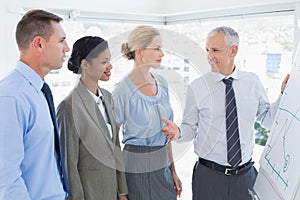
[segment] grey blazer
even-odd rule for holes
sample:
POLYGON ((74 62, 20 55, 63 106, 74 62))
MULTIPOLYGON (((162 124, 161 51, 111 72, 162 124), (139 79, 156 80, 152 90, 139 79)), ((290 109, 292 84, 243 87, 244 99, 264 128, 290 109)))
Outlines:
POLYGON ((100 111, 95 101, 81 81, 78 84, 75 88, 59 105, 57 111, 57 117, 60 134, 64 160, 71 189, 73 195, 68 199, 79 200, 116 200, 119 194, 127 194, 127 189, 123 161, 121 153, 119 138, 117 131, 117 126, 114 118, 112 96, 107 90, 100 88, 103 95, 104 106, 108 114, 108 118, 111 124, 113 137, 110 136, 108 129, 100 111))

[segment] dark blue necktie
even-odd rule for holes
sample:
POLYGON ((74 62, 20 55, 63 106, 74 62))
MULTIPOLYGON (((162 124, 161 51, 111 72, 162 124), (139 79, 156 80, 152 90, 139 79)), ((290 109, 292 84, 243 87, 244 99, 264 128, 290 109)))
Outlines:
POLYGON ((233 78, 229 77, 231 78, 225 79, 223 79, 224 84, 225 82, 226 88, 226 124, 227 146, 227 159, 229 164, 234 167, 238 166, 239 163, 241 163, 241 151, 239 135, 238 121, 237 110, 234 91, 232 86, 233 78))
POLYGON ((53 125, 54 126, 55 142, 55 150, 60 173, 65 191, 69 194, 71 194, 71 192, 70 188, 66 174, 66 169, 65 171, 64 163, 62 157, 62 153, 60 144, 58 128, 57 124, 55 111, 52 94, 50 89, 47 83, 44 83, 43 88, 42 86, 42 91, 44 94, 46 98, 49 108, 53 125))

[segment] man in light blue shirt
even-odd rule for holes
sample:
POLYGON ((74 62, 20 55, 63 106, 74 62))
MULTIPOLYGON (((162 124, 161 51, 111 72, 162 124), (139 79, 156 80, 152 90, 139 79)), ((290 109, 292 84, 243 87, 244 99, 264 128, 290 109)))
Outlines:
MULTIPOLYGON (((234 60, 238 51, 239 37, 236 31, 229 27, 218 27, 209 32, 206 42, 206 48, 208 61, 211 66, 211 71, 191 83, 187 90, 186 103, 183 120, 179 130, 176 125, 165 119, 164 122, 168 125, 162 129, 170 140, 180 138, 179 141, 184 141, 193 140, 194 144, 194 151, 199 158, 194 167, 192 184, 193 200, 203 199, 210 200, 243 200, 252 199, 248 191, 253 188, 257 173, 252 161, 254 142, 253 126, 255 121, 259 121, 265 128, 270 128, 274 120, 280 102, 281 94, 275 103, 271 104, 269 102, 263 86, 255 73, 238 70, 235 65, 234 60)), ((289 76, 282 82, 281 93, 284 91, 289 76)))
POLYGON ((0 199, 11 200, 39 200, 43 199, 52 200, 61 200, 66 198, 68 190, 68 184, 66 177, 62 177, 61 170, 64 166, 57 157, 59 157, 59 152, 55 148, 55 142, 54 127, 46 99, 41 89, 44 83, 44 78, 50 70, 61 68, 65 55, 69 48, 65 40, 65 34, 60 24, 61 18, 51 13, 41 10, 31 10, 26 13, 17 25, 16 34, 16 38, 20 53, 20 58, 15 69, 6 77, 0 81, 0 109, 1 113, 0 118, 0 199))

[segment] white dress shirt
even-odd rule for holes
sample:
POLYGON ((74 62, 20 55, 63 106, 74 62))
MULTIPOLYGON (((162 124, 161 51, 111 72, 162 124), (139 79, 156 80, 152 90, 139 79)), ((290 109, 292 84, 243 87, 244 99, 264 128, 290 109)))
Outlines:
POLYGON ((104 120, 105 120, 107 127, 109 131, 110 136, 111 138, 113 137, 112 132, 111 125, 110 125, 104 105, 102 101, 102 96, 103 96, 99 88, 98 87, 98 92, 99 96, 96 96, 95 94, 88 90, 89 94, 90 93, 97 104, 100 111, 104 120))
POLYGON ((241 165, 249 161, 253 154, 254 142, 254 122, 259 121, 263 127, 271 128, 281 99, 281 94, 276 102, 270 105, 265 90, 258 77, 254 73, 236 70, 228 77, 216 72, 210 72, 192 82, 188 88, 186 98, 186 105, 181 126, 181 137, 178 141, 185 141, 194 140, 194 151, 199 157, 216 162, 222 165, 229 165, 227 161, 226 117, 225 104, 225 85, 222 81, 223 78, 233 77, 233 85, 237 107, 239 130, 242 155, 242 160, 241 165))

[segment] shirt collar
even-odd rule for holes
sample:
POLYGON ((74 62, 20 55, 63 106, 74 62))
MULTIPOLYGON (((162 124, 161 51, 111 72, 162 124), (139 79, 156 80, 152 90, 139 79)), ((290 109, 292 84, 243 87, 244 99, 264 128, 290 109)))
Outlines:
POLYGON ((102 98, 103 96, 100 89, 98 88, 97 88, 99 96, 96 96, 94 93, 87 89, 87 90, 91 95, 92 97, 95 101, 97 103, 102 101, 102 98))
POLYGON ((222 81, 225 77, 225 79, 232 77, 234 80, 238 80, 239 78, 239 71, 235 66, 235 69, 230 75, 226 76, 220 73, 216 73, 218 74, 218 82, 222 81))
POLYGON ((41 91, 41 89, 44 83, 44 80, 29 66, 23 62, 19 60, 18 62, 17 60, 16 70, 20 72, 26 79, 37 91, 41 91))

